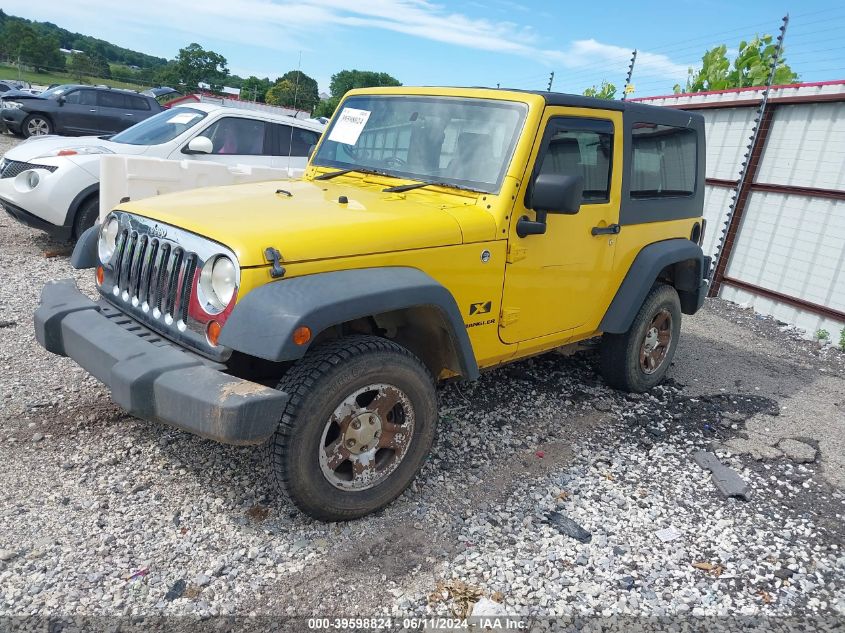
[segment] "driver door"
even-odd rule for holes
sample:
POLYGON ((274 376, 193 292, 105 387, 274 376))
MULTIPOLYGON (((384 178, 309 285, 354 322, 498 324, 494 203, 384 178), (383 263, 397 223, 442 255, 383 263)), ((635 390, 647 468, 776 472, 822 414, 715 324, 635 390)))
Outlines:
POLYGON ((612 231, 618 227, 622 160, 622 112, 595 109, 547 108, 542 123, 543 134, 538 137, 523 182, 530 183, 537 173, 557 173, 583 176, 584 192, 579 212, 575 214, 548 214, 545 234, 519 237, 516 231, 517 222, 522 215, 535 220, 535 212, 527 208, 525 195, 517 199, 511 218, 508 253, 499 334, 504 343, 515 343, 552 335, 574 335, 581 331, 594 330, 615 292, 611 275, 616 239, 612 231), (599 235, 593 235, 593 228, 599 229, 599 235))
POLYGON ((90 134, 101 132, 100 117, 100 110, 97 104, 97 91, 83 88, 70 91, 64 95, 63 102, 57 111, 57 127, 61 130, 75 133, 90 134))

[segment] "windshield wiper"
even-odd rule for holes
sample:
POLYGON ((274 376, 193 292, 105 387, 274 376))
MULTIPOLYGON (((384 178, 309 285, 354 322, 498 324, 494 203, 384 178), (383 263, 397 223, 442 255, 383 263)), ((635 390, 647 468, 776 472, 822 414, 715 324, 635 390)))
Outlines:
POLYGON ((382 192, 397 193, 404 192, 423 187, 439 184, 434 182, 418 182, 409 184, 393 186, 383 189, 382 188, 382 192))
POLYGON ((428 186, 440 186, 446 188, 451 188, 464 191, 477 192, 477 190, 450 183, 433 181, 422 181, 419 182, 389 187, 382 190, 382 192, 395 193, 404 192, 428 186))
POLYGON ((327 172, 315 177, 314 180, 327 180, 355 171, 363 171, 358 169, 343 169, 332 172, 327 172))

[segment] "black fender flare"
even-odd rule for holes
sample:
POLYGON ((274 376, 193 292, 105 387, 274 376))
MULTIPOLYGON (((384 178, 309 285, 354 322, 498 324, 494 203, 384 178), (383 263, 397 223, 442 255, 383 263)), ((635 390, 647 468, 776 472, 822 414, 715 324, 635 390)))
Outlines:
POLYGON ((599 325, 599 330, 608 333, 626 333, 661 271, 674 264, 679 264, 675 268, 674 286, 679 292, 683 312, 689 314, 694 313, 701 305, 699 299, 707 284, 706 277, 709 266, 700 246, 689 239, 675 238, 647 245, 638 253, 599 325))
POLYGON ((72 231, 76 216, 83 202, 89 198, 93 194, 98 194, 100 186, 99 181, 81 190, 73 199, 69 205, 64 224, 65 227, 69 227, 72 231))
POLYGON ((77 241, 69 261, 74 269, 87 269, 95 267, 99 262, 97 246, 99 234, 99 224, 95 224, 84 231, 77 241))
POLYGON ((474 380, 480 375, 477 363, 458 305, 450 291, 422 270, 408 267, 379 267, 319 273, 273 282, 252 290, 238 302, 222 329, 219 344, 248 355, 272 361, 291 361, 304 357, 309 345, 296 345, 292 339, 293 332, 300 326, 308 326, 315 336, 329 327, 359 318, 419 306, 431 306, 439 310, 447 327, 464 378, 474 380))

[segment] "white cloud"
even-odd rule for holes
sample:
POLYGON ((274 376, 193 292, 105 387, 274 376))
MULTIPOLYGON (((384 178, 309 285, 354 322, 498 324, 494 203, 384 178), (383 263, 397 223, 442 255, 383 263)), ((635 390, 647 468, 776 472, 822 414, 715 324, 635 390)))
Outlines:
MULTIPOLYGON (((290 53, 299 50, 316 50, 322 38, 329 37, 338 29, 370 29, 383 30, 465 48, 521 56, 552 68, 575 69, 595 69, 598 74, 626 67, 631 53, 630 49, 589 39, 573 41, 562 49, 548 47, 532 28, 509 21, 473 18, 426 0, 368 0, 352 3, 347 0, 304 0, 277 2, 265 0, 189 0, 115 3, 111 0, 68 0, 50 5, 50 20, 62 24, 62 16, 89 15, 92 28, 99 27, 99 32, 111 32, 116 24, 136 32, 146 29, 151 33, 162 27, 185 34, 185 41, 214 40, 290 53)), ((640 51, 637 61, 637 73, 681 78, 686 75, 687 64, 677 64, 666 56, 640 51)), ((5 11, 14 13, 17 4, 25 14, 33 14, 25 0, 6 0, 5 11)), ((366 45, 366 35, 361 32, 361 44, 366 45)), ((513 0, 496 0, 503 3, 515 4, 513 0)), ((275 66, 269 58, 263 66, 275 66)))
MULTIPOLYGON (((594 39, 573 41, 567 50, 561 51, 545 51, 547 56, 567 68, 593 67, 604 64, 609 68, 616 68, 629 65, 633 49, 599 42, 594 39)), ((675 63, 667 56, 638 50, 636 61, 636 70, 637 74, 677 77, 685 77, 688 65, 675 63)))

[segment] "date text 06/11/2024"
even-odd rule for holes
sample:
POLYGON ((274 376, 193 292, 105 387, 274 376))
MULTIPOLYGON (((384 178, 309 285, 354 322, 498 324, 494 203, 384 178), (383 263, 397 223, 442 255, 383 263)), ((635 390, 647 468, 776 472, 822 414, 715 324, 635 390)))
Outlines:
POLYGON ((528 626, 527 622, 515 617, 481 616, 468 618, 448 618, 442 617, 420 618, 361 617, 353 618, 309 618, 308 623, 309 630, 394 630, 432 630, 441 631, 448 630, 467 631, 472 629, 491 630, 525 630, 528 626))

